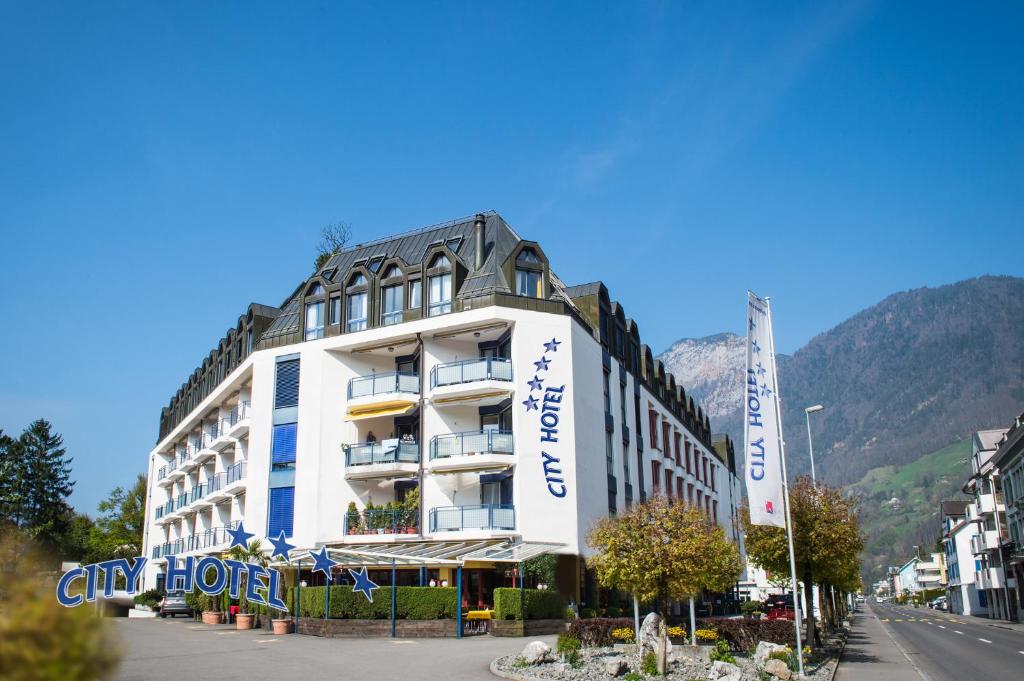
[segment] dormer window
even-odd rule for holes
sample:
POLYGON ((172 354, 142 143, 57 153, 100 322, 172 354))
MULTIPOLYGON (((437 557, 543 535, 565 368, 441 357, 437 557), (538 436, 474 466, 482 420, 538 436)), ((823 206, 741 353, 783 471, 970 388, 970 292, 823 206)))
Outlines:
MULTIPOLYGON (((402 322, 402 315, 404 292, 404 285, 400 281, 398 283, 382 286, 380 307, 381 313, 381 325, 386 326, 402 322)), ((400 269, 396 266, 390 266, 385 273, 384 280, 400 279, 402 274, 400 269)))
POLYGON ((324 337, 325 311, 325 303, 323 298, 324 290, 321 284, 317 282, 310 286, 306 294, 307 300, 305 307, 305 340, 314 340, 324 337))
POLYGON ((516 284, 516 294, 520 296, 539 298, 543 297, 543 264, 533 248, 524 248, 516 258, 515 280, 516 284))
POLYGON ((428 316, 434 316, 451 312, 452 292, 452 285, 451 262, 444 254, 439 254, 430 262, 430 270, 442 270, 430 276, 428 280, 429 291, 428 308, 428 316))
POLYGON ((346 330, 350 332, 367 329, 368 281, 362 273, 356 273, 350 278, 346 298, 346 330))

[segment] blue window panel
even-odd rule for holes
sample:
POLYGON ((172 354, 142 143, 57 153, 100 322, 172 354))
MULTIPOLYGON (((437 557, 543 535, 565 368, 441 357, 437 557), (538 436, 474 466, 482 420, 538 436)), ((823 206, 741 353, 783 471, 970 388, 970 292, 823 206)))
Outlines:
POLYGON ((296 443, 297 423, 273 425, 272 446, 272 464, 293 463, 296 461, 296 443))
POLYGON ((299 359, 278 362, 276 366, 275 385, 275 398, 274 409, 298 406, 299 381, 299 359))
POLYGON ((270 489, 270 495, 268 517, 268 537, 277 538, 283 530, 286 537, 291 537, 293 532, 294 500, 294 486, 270 489))

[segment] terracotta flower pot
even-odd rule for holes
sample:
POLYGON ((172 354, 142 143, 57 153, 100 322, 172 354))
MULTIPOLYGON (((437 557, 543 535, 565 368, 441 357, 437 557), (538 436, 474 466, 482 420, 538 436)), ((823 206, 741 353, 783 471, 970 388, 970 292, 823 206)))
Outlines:
POLYGON ((289 619, 272 619, 272 630, 274 635, 279 635, 290 634, 292 631, 293 620, 289 619))
POLYGON ((236 630, 249 630, 253 628, 254 614, 247 614, 239 613, 235 615, 236 621, 236 630))
POLYGON ((203 624, 210 625, 221 624, 223 620, 222 613, 218 611, 202 611, 202 620, 203 624))

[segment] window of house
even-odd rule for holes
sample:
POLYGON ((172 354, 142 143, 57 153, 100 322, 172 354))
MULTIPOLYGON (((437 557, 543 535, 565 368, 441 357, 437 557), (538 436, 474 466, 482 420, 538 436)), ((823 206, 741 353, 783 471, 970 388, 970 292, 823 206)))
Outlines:
POLYGON ((402 322, 402 311, 403 291, 404 287, 400 284, 383 287, 381 293, 381 322, 384 326, 402 322))
POLYGON ((516 270, 515 274, 517 295, 538 298, 543 297, 543 264, 533 249, 524 248, 516 258, 516 270))
POLYGON ((351 332, 367 329, 367 291, 368 283, 366 277, 357 272, 350 280, 346 300, 346 330, 351 332))
POLYGON ((613 449, 612 438, 612 434, 607 432, 606 433, 606 467, 608 476, 614 475, 613 449))
POLYGON ((654 492, 657 493, 660 487, 660 471, 661 467, 660 462, 656 461, 651 461, 652 469, 652 487, 654 492))
POLYGON ((421 307, 422 301, 422 281, 418 279, 409 281, 409 296, 408 309, 416 309, 421 307))
POLYGON ((681 446, 680 448, 681 434, 678 432, 674 432, 674 439, 675 461, 677 466, 681 466, 681 446))
POLYGON ((649 413, 651 447, 657 449, 658 447, 658 429, 657 425, 658 421, 657 411, 650 410, 649 413))
POLYGON ((610 389, 610 376, 609 372, 603 370, 603 388, 604 408, 606 414, 611 414, 610 389))
POLYGON ((443 268, 450 271, 430 276, 428 282, 429 291, 428 308, 428 315, 433 316, 451 312, 452 293, 451 262, 444 254, 438 254, 430 264, 431 269, 443 268))
POLYGON ((339 294, 332 294, 329 299, 328 314, 328 324, 333 326, 339 324, 340 318, 341 298, 339 294))
POLYGON ((626 426, 626 390, 624 384, 620 383, 620 411, 622 427, 625 428, 626 426))
POLYGON ((673 476, 671 471, 666 469, 664 472, 665 474, 665 492, 667 496, 672 497, 673 491, 672 480, 673 476))
POLYGON ((629 460, 629 455, 627 446, 623 444, 622 457, 623 462, 624 482, 629 485, 631 481, 630 471, 629 460))
POLYGON ((691 458, 691 443, 687 440, 684 441, 685 467, 687 473, 692 475, 691 458))
POLYGON ((307 302, 305 309, 305 340, 312 340, 324 337, 324 300, 307 302))
POLYGON ((666 420, 662 424, 662 440, 664 445, 663 450, 664 455, 671 458, 672 454, 671 449, 671 443, 670 438, 671 426, 666 420))

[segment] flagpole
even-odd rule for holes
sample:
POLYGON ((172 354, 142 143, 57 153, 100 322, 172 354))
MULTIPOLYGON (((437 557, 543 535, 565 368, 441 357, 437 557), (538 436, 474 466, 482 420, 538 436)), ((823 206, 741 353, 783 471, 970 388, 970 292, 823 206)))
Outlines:
POLYGON ((793 593, 794 609, 794 620, 797 648, 796 653, 798 664, 798 677, 804 677, 800 610, 791 514, 786 467, 785 446, 782 428, 781 407, 779 395, 780 388, 777 371, 777 361, 775 350, 770 297, 766 297, 765 301, 767 310, 769 342, 772 364, 773 381, 775 388, 775 411, 782 477, 787 536, 793 593))

